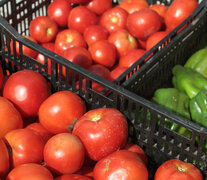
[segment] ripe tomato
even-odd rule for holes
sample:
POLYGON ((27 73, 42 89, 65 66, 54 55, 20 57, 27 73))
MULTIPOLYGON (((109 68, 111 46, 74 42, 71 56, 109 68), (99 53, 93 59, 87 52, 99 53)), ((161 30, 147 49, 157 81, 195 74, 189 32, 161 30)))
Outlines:
POLYGON ((39 16, 35 18, 34 18, 31 22, 29 26, 29 30, 30 36, 31 36, 37 41, 41 43, 51 42, 55 37, 58 31, 58 27, 56 23, 48 16, 39 16))
POLYGON ((72 7, 69 1, 67 0, 56 0, 52 2, 51 2, 48 7, 47 9, 47 13, 50 18, 56 22, 58 26, 62 27, 66 27, 67 25, 68 17, 70 12, 72 8, 72 7))
POLYGON ((6 82, 3 91, 3 96, 11 101, 19 111, 24 118, 28 118, 37 116, 38 112, 38 110, 41 104, 51 93, 49 87, 45 78, 40 74, 34 71, 30 70, 23 70, 15 73, 10 76, 6 82))
POLYGON ((3 97, 0 97, 0 130, 0 138, 3 138, 7 132, 8 132, 14 129, 22 128, 23 126, 23 121, 21 116, 19 112, 10 101, 3 97))
POLYGON ((101 15, 100 20, 100 25, 104 27, 108 30, 109 33, 111 33, 119 29, 126 29, 126 25, 128 14, 129 13, 125 10, 117 6, 118 7, 114 7, 107 10, 101 15))
POLYGON ((87 4, 87 8, 89 9, 98 15, 101 15, 102 14, 107 10, 113 7, 111 6, 113 5, 111 0, 103 0, 105 1, 101 0, 92 0, 87 4))
POLYGON ((113 152, 122 147, 125 146, 128 134, 128 127, 126 119, 122 113, 115 109, 111 108, 99 108, 97 109, 91 110, 84 114, 76 123, 73 130, 73 134, 77 135, 81 140, 84 145, 87 154, 90 159, 97 161, 113 152))
POLYGON ((87 46, 87 45, 82 35, 78 31, 71 29, 66 29, 64 30, 59 32, 56 37, 55 44, 55 52, 60 55, 65 54, 63 53, 69 49, 69 48, 74 47, 82 47, 86 48, 87 46))
POLYGON ((9 171, 10 164, 9 161, 9 155, 6 145, 3 140, 4 139, 0 139, 0 178, 4 179, 9 171))
POLYGON ((148 172, 146 167, 143 163, 142 161, 136 153, 128 151, 129 150, 121 150, 114 152, 97 162, 97 163, 94 168, 93 174, 95 180, 110 180, 114 179, 131 180, 148 180, 148 172))
POLYGON ((173 160, 169 160, 162 164, 157 170, 155 174, 155 180, 164 180, 168 179, 179 180, 189 180, 187 179, 194 180, 203 180, 202 174, 201 173, 199 169, 197 168, 192 164, 183 162, 183 161, 176 159, 171 159, 173 160))
POLYGON ((114 81, 116 79, 127 70, 127 67, 123 67, 118 65, 119 66, 117 66, 114 68, 113 69, 110 73, 110 78, 109 79, 110 81, 114 81))
POLYGON ((85 150, 83 145, 80 140, 76 135, 69 133, 59 133, 50 138, 45 145, 44 152, 44 160, 46 164, 46 166, 54 172, 60 174, 66 174, 73 173, 79 170, 82 166, 84 162, 85 156, 85 150))
POLYGON ((165 16, 165 21, 166 25, 169 30, 173 30, 176 27, 187 18, 187 17, 191 15, 194 10, 195 10, 198 5, 198 2, 195 0, 174 0, 168 9, 168 10, 165 16))
POLYGON ((67 0, 71 3, 76 4, 82 3, 86 3, 92 0, 67 0))
POLYGON ((106 40, 99 40, 90 45, 88 50, 91 54, 92 58, 95 63, 100 64, 108 68, 110 68, 115 64, 117 55, 116 48, 113 44, 106 40))
POLYGON ((38 164, 32 163, 27 163, 29 164, 24 164, 17 167, 16 167, 10 171, 6 179, 7 180, 53 180, 53 176, 49 170, 43 166, 42 166, 38 164))
POLYGON ((108 36, 108 41, 112 43, 116 48, 118 53, 118 57, 120 57, 124 55, 128 52, 133 49, 137 49, 138 48, 138 44, 135 38, 125 29, 120 29, 110 34, 109 38, 108 36))
POLYGON ((68 175, 63 175, 56 178, 53 180, 93 180, 90 178, 82 175, 76 174, 66 174, 68 175))
POLYGON ((74 7, 71 11, 68 18, 68 28, 76 30, 81 33, 83 33, 86 27, 90 26, 91 25, 96 25, 98 21, 98 18, 95 13, 90 10, 85 6, 76 6, 78 7, 74 7))
POLYGON ((27 163, 38 163, 42 162, 43 158, 43 151, 45 143, 42 137, 38 134, 33 131, 34 130, 27 129, 23 128, 25 129, 17 129, 9 131, 5 136, 6 141, 11 149, 11 165, 12 167, 16 167, 19 165, 27 163))
POLYGON ((42 125, 51 132, 56 134, 59 133, 65 132, 69 132, 69 129, 66 129, 70 126, 85 113, 86 109, 86 107, 84 101, 76 94, 70 91, 62 91, 54 93, 44 101, 41 105, 39 109, 39 120, 42 125))
POLYGON ((153 10, 152 10, 148 8, 147 9, 143 9, 138 11, 136 11, 129 15, 127 19, 127 28, 132 35, 137 38, 142 40, 146 40, 150 35, 160 30, 162 25, 162 20, 159 14, 153 10))
POLYGON ((164 18, 168 9, 168 7, 162 4, 154 4, 149 7, 149 8, 155 11, 163 18, 164 18))

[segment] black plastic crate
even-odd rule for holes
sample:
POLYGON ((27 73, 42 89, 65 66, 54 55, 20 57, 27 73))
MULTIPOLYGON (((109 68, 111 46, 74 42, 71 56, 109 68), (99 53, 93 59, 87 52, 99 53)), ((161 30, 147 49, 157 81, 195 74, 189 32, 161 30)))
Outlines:
MULTIPOLYGON (((128 119, 130 126, 130 136, 133 141, 142 147, 148 156, 149 162, 150 179, 153 179, 153 175, 156 169, 160 164, 169 159, 176 158, 193 163, 202 171, 205 177, 207 177, 207 155, 204 150, 204 146, 207 141, 207 130, 162 108, 146 99, 131 92, 94 74, 79 66, 70 62, 50 51, 43 48, 39 45, 32 42, 22 37, 19 33, 26 34, 28 33, 28 24, 32 17, 41 14, 48 5, 48 1, 44 0, 34 1, 27 1, 23 0, 16 4, 15 1, 9 0, 1 1, 1 2, 0 7, 7 8, 8 13, 5 16, 6 20, 0 16, 0 60, 3 67, 4 73, 10 74, 23 69, 31 69, 40 73, 51 82, 53 91, 70 90, 81 96, 86 102, 88 110, 100 107, 112 107, 117 109, 124 113, 128 119), (22 53, 22 46, 24 45, 44 55, 46 63, 50 57, 51 61, 51 74, 48 73, 48 68, 47 63, 44 65, 38 62, 22 53), (188 129, 191 133, 191 137, 189 138, 183 136, 169 129, 165 124, 165 120, 166 118, 188 129), (99 93, 92 89, 92 84, 94 82, 104 87, 107 91, 108 97, 103 92, 99 93), (16 41, 20 43, 20 55, 17 57, 15 46, 16 41), (66 68, 66 75, 72 74, 72 82, 69 81, 68 76, 63 80, 63 72, 66 68), (83 85, 83 81, 86 77, 86 85, 85 90, 82 89, 83 85), (75 81, 78 74, 79 88, 77 88, 75 81), (41 4, 41 8, 30 8, 33 6, 37 6, 41 4), (10 7, 14 7, 14 11, 9 10, 10 7), (15 52, 11 53, 11 48, 12 46, 15 52), (196 140, 197 136, 199 139, 198 143, 196 140), (29 11, 25 12, 28 7, 29 11), (14 27, 9 24, 10 22, 14 27)), ((166 46, 164 49, 168 52, 170 46, 166 46)), ((152 86, 148 86, 146 89, 151 90, 152 86)), ((155 61, 149 60, 146 64, 150 63, 155 61)), ((140 68, 138 72, 142 72, 142 68, 140 68)), ((181 36, 180 32, 177 37, 181 36)), ((205 14, 203 10, 201 14, 205 14)), ((161 54, 161 50, 157 54, 161 54)), ((167 3, 170 1, 164 1, 167 3)))

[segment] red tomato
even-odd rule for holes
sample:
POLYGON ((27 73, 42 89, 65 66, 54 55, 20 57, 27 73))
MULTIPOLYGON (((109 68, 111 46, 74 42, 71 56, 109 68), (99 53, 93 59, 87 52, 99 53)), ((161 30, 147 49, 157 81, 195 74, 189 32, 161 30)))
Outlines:
POLYGON ((171 159, 173 160, 169 160, 162 164, 157 170, 155 174, 155 180, 164 180, 168 179, 179 180, 203 180, 202 174, 201 173, 199 169, 197 168, 192 164, 183 162, 183 161, 176 159, 171 159))
POLYGON ((130 14, 136 11, 138 11, 142 9, 148 8, 149 6, 148 2, 144 0, 126 0, 122 1, 119 5, 119 7, 120 7, 124 9, 130 14))
POLYGON ((66 29, 64 30, 59 32, 56 37, 55 44, 55 51, 56 53, 61 55, 70 48, 73 47, 82 47, 86 48, 87 45, 82 35, 78 31, 70 29, 66 29))
POLYGON ((110 180, 114 179, 131 180, 148 180, 148 172, 146 167, 143 163, 142 161, 136 153, 128 151, 129 150, 121 150, 113 153, 100 160, 95 166, 93 171, 94 177, 95 180, 110 180))
POLYGON ((56 22, 58 26, 62 27, 66 27, 67 25, 68 17, 70 12, 72 8, 72 7, 68 0, 56 0, 52 2, 51 2, 48 7, 47 9, 47 13, 50 18, 56 22))
POLYGON ((32 123, 26 126, 26 128, 34 131, 40 135, 43 139, 45 142, 46 143, 54 134, 50 132, 39 123, 35 122, 37 123, 32 123))
POLYGON ((11 149, 11 165, 12 167, 16 167, 19 165, 27 163, 38 163, 42 162, 43 158, 43 151, 45 143, 42 137, 38 134, 33 131, 34 130, 27 129, 23 128, 25 129, 17 129, 9 131, 5 136, 5 138, 7 142, 11 149))
POLYGON ((85 156, 85 150, 83 145, 79 138, 75 135, 70 133, 60 133, 55 135, 47 141, 47 142, 44 149, 44 160, 46 164, 46 166, 54 172, 60 174, 66 174, 73 173, 79 170, 82 166, 84 162, 85 156))
POLYGON ((14 129, 18 129, 23 127, 23 121, 21 116, 19 112, 10 101, 3 97, 0 97, 0 130, 0 138, 3 138, 7 132, 8 132, 14 129))
POLYGON ((81 33, 83 33, 86 27, 90 26, 91 25, 96 25, 98 21, 98 18, 95 13, 91 11, 85 6, 76 6, 78 7, 74 7, 71 11, 68 18, 68 28, 76 30, 81 33))
MULTIPOLYGON (((54 43, 44 43, 42 44, 41 45, 41 46, 53 52, 55 52, 55 47, 54 43)), ((45 56, 41 54, 38 54, 36 58, 37 61, 43 64, 45 64, 45 56)), ((48 74, 51 74, 51 59, 48 59, 48 74)), ((45 69, 42 70, 45 71, 45 69)))
POLYGON ((150 35, 146 41, 146 50, 148 51, 149 50, 163 39, 164 39, 164 37, 168 35, 168 32, 166 31, 159 31, 155 33, 151 35, 150 35))
POLYGON ((107 30, 107 29, 102 26, 98 25, 92 25, 88 27, 87 27, 84 32, 83 35, 85 40, 89 46, 93 43, 99 40, 107 40, 109 35, 108 31, 107 30))
POLYGON ((112 43, 116 47, 118 54, 119 58, 120 57, 124 55, 131 50, 136 49, 138 48, 138 44, 135 38, 125 29, 120 29, 116 31, 112 33, 111 33, 108 39, 108 41, 112 43))
POLYGON ((168 7, 162 4, 154 4, 149 7, 149 8, 155 11, 163 18, 164 18, 168 9, 168 7))
POLYGON ((132 50, 130 51, 119 59, 119 66, 125 67, 129 68, 131 66, 137 61, 144 55, 146 51, 142 49, 134 49, 136 50, 132 50))
POLYGON ((88 50, 91 54, 92 58, 95 63, 100 64, 108 68, 110 68, 115 64, 116 60, 117 52, 116 53, 116 48, 113 44, 106 40, 99 40, 90 45, 88 50))
POLYGON ((4 139, 0 139, 0 178, 5 178, 7 174, 9 171, 10 164, 9 161, 9 155, 6 145, 3 140, 4 139))
POLYGON ((63 175, 56 178, 53 180, 93 180, 91 178, 77 174, 69 174, 67 175, 63 175))
POLYGON ((133 152, 137 153, 140 158, 144 163, 147 167, 148 161, 147 156, 146 155, 142 148, 140 147, 136 144, 130 143, 132 142, 127 142, 126 146, 123 148, 132 152, 133 152))
POLYGON ((103 0, 105 1, 101 0, 93 0, 91 1, 87 4, 87 8, 94 12, 95 13, 99 15, 103 14, 105 11, 113 7, 111 6, 113 5, 111 0, 103 0))
POLYGON ((76 123, 73 130, 73 134, 77 135, 80 138, 86 149, 86 152, 89 158, 96 161, 106 156, 120 148, 124 146, 125 146, 128 134, 128 127, 126 119, 122 113, 115 109, 111 108, 100 108, 92 110, 91 110, 84 114, 76 123))
POLYGON ((122 74, 127 70, 127 67, 123 67, 118 65, 118 66, 115 67, 110 73, 110 81, 114 81, 115 80, 122 74))
POLYGON ((126 29, 126 25, 128 14, 129 13, 125 10, 117 6, 118 7, 114 7, 107 10, 101 15, 100 20, 100 25, 104 27, 108 30, 109 33, 111 33, 119 29, 126 29))
POLYGON ((1 64, 0 65, 0 90, 1 90, 3 83, 4 77, 3 70, 1 64))
POLYGON ((59 133, 65 132, 69 132, 69 126, 70 126, 85 113, 86 109, 86 107, 84 101, 76 94, 70 91, 62 91, 54 93, 42 103, 39 109, 39 120, 42 125, 51 132, 56 134, 59 133))
POLYGON ((71 3, 77 4, 82 3, 86 3, 92 0, 67 0, 71 3))
POLYGON ((50 171, 46 168, 38 164, 32 163, 27 163, 29 164, 24 164, 17 167, 16 167, 10 171, 6 179, 7 180, 53 180, 53 176, 50 171))
POLYGON ((38 110, 41 104, 50 94, 51 93, 46 80, 42 75, 34 71, 30 70, 23 70, 15 73, 10 76, 6 82, 3 91, 3 96, 11 101, 19 111, 24 118, 34 117, 38 115, 38 110))
POLYGON ((162 20, 159 14, 153 10, 152 10, 148 8, 147 9, 143 9, 138 11, 136 11, 128 16, 127 21, 127 27, 130 33, 135 37, 142 40, 146 40, 150 35, 160 30, 162 25, 162 20))
POLYGON ((58 27, 57 25, 50 17, 46 16, 39 16, 35 18, 31 21, 31 22, 29 26, 29 32, 32 37, 37 41, 41 43, 44 43, 52 41, 55 37, 58 31, 58 27))

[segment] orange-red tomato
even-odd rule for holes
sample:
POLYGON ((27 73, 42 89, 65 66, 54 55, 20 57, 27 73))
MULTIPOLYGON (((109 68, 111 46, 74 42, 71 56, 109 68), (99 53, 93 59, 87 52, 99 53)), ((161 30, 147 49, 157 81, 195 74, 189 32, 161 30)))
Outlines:
POLYGON ((56 178, 54 179, 57 180, 93 180, 90 178, 82 175, 76 174, 69 174, 67 175, 63 175, 56 178))
POLYGON ((1 140, 0 138, 0 178, 5 178, 7 174, 9 171, 10 164, 9 161, 9 154, 5 143, 2 138, 1 140))

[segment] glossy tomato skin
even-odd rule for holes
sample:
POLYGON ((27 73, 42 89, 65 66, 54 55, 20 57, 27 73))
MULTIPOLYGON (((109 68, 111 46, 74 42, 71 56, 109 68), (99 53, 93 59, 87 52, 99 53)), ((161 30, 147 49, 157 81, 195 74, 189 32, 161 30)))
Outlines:
POLYGON ((35 163, 28 163, 26 164, 21 165, 17 167, 16 167, 10 171, 6 179, 7 180, 40 180, 53 180, 53 176, 49 170, 45 167, 35 163))
POLYGON ((128 14, 129 13, 125 10, 119 7, 114 7, 107 10, 101 15, 100 20, 100 25, 104 27, 108 30, 109 33, 111 33, 119 29, 126 29, 126 25, 128 14))
POLYGON ((98 21, 98 18, 95 13, 91 11, 85 6, 76 6, 78 7, 74 7, 71 11, 68 18, 68 28, 76 30, 81 33, 83 33, 86 27, 90 26, 91 25, 96 25, 98 21))
POLYGON ((78 31, 71 29, 66 29, 62 31, 60 31, 57 35, 57 36, 55 40, 55 52, 60 55, 65 54, 63 53, 69 49, 69 48, 76 47, 82 47, 86 48, 87 46, 87 45, 82 35, 78 31))
POLYGON ((126 119, 122 113, 115 109, 111 108, 99 108, 97 109, 91 110, 84 114, 76 123, 73 130, 73 134, 77 135, 81 140, 84 145, 87 154, 90 159, 97 161, 113 152, 122 147, 125 146, 127 137, 128 135, 128 127, 126 119))
POLYGON ((101 0, 93 0, 91 1, 87 4, 87 8, 89 9, 98 15, 101 15, 102 14, 107 10, 113 7, 111 6, 113 5, 111 0, 103 0, 105 1, 101 0))
POLYGON ((55 37, 58 31, 58 27, 57 25, 50 17, 46 16, 39 16, 32 20, 29 26, 29 32, 32 37, 38 42, 42 43, 51 42, 55 37))
POLYGON ((6 135, 5 134, 14 129, 18 129, 23 127, 23 121, 20 113, 19 112, 10 101, 3 97, 0 97, 0 130, 0 138, 2 138, 6 135))
POLYGON ((99 40, 90 45, 88 50, 91 54, 92 58, 95 63, 100 64, 108 68, 110 68, 115 64, 117 55, 116 48, 113 44, 106 40, 99 40))
POLYGON ((194 10, 195 10, 198 5, 198 2, 195 0, 174 0, 168 9, 167 13, 166 11, 165 21, 166 25, 169 30, 173 30, 176 27, 182 22, 189 16, 191 15, 194 10))
POLYGON ((139 180, 137 179, 144 180, 148 180, 148 172, 146 167, 143 163, 142 161, 136 153, 128 151, 129 150, 118 150, 120 151, 116 151, 97 162, 97 163, 94 168, 93 175, 94 173, 94 179, 97 180, 109 180, 113 179, 132 180, 139 180))
POLYGON ((9 155, 8 150, 5 143, 1 137, 0 139, 0 178, 4 179, 9 171, 10 164, 9 161, 9 155))
POLYGON ((93 180, 90 178, 82 175, 76 174, 69 174, 67 175, 63 175, 56 178, 53 180, 93 180))
POLYGON ((22 129, 16 129, 9 132, 5 135, 5 137, 6 141, 11 149, 12 153, 11 154, 11 165, 12 167, 16 167, 19 165, 27 163, 38 163, 42 162, 43 158, 43 150, 45 143, 43 139, 40 135, 29 129, 24 129, 26 128, 22 129))
POLYGON ((70 91, 62 91, 54 93, 42 103, 39 109, 39 120, 40 122, 46 129, 55 134, 65 132, 70 132, 70 129, 66 129, 70 126, 86 112, 86 106, 83 100, 76 94, 70 91))
POLYGON ((54 172, 58 174, 67 174, 74 173, 79 170, 82 166, 84 162, 85 156, 85 150, 83 145, 79 138, 75 135, 70 133, 59 133, 50 138, 46 144, 44 150, 44 160, 46 164, 46 166, 54 172))
POLYGON ((160 30, 162 25, 162 20, 159 14, 153 10, 147 8, 139 11, 136 11, 129 15, 127 19, 127 28, 132 35, 137 38, 141 40, 145 40, 152 34, 160 30))
POLYGON ((69 14, 72 8, 72 7, 68 0, 56 0, 52 2, 48 5, 47 12, 48 16, 56 22, 58 26, 62 27, 66 27, 67 26, 67 22, 69 14))
POLYGON ((187 179, 194 180, 203 180, 202 174, 201 173, 199 169, 197 168, 192 164, 183 162, 183 161, 177 159, 173 159, 165 162, 161 165, 160 165, 155 174, 155 180, 164 180, 168 179, 179 180, 189 180, 187 179))
POLYGON ((28 118, 37 116, 39 108, 41 104, 51 93, 47 82, 45 78, 40 74, 34 71, 30 70, 23 70, 15 73, 10 76, 6 82, 3 91, 3 96, 11 101, 19 111, 21 114, 23 118, 28 118))

